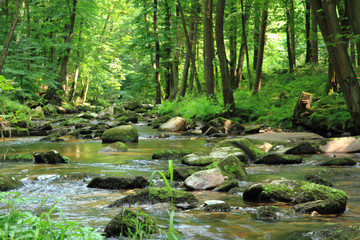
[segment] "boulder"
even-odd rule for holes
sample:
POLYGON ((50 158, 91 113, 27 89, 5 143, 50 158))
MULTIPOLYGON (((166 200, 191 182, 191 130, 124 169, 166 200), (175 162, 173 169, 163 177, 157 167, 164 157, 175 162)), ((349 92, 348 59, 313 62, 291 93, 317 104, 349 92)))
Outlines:
POLYGON ((357 162, 350 158, 346 157, 342 157, 338 158, 334 158, 321 163, 319 164, 322 166, 353 166, 357 164, 357 162))
POLYGON ((143 188, 149 185, 149 183, 146 179, 141 176, 137 176, 135 177, 97 177, 93 178, 87 186, 87 187, 91 188, 112 189, 128 189, 143 188))
POLYGON ((311 143, 307 142, 302 142, 291 148, 286 151, 285 150, 285 154, 299 155, 302 154, 316 154, 316 150, 314 146, 311 143))
POLYGON ((206 136, 212 136, 210 135, 221 133, 220 130, 219 130, 214 127, 210 126, 203 134, 206 136))
POLYGON ((335 226, 324 228, 326 229, 322 228, 321 230, 313 231, 307 234, 312 240, 332 240, 336 239, 347 240, 359 240, 360 232, 360 225, 352 225, 354 226, 349 226, 341 227, 335 226))
POLYGON ((298 164, 302 163, 303 159, 301 156, 285 154, 281 154, 273 153, 275 154, 270 154, 265 156, 262 158, 255 161, 254 164, 266 164, 270 165, 287 164, 298 164))
POLYGON ((26 128, 21 128, 15 127, 17 128, 8 127, 6 127, 2 130, 3 132, 4 137, 25 137, 30 136, 29 130, 26 128))
POLYGON ((324 152, 325 153, 353 153, 360 152, 360 138, 358 137, 345 137, 341 138, 335 138, 331 139, 324 145, 319 146, 320 151, 324 152))
POLYGON ((220 202, 222 203, 215 203, 209 204, 205 204, 204 209, 204 211, 211 212, 230 212, 231 208, 229 204, 224 202, 220 202))
POLYGON ((245 133, 248 134, 255 134, 260 132, 260 128, 261 129, 259 125, 249 125, 251 126, 247 126, 245 129, 245 133))
POLYGON ((43 110, 45 115, 56 115, 57 113, 57 107, 51 104, 46 104, 48 105, 43 106, 43 110))
POLYGON ((99 153, 106 152, 127 152, 128 150, 128 148, 125 143, 121 142, 115 142, 99 151, 99 153))
POLYGON ((15 189, 23 186, 24 184, 20 181, 14 177, 11 176, 7 174, 1 174, 0 172, 0 191, 7 191, 15 189))
POLYGON ((191 151, 187 150, 157 150, 159 151, 155 151, 152 156, 152 159, 162 159, 166 160, 171 159, 180 159, 189 154, 191 154, 191 151))
POLYGON ((159 128, 160 131, 167 131, 174 132, 181 131, 185 131, 187 127, 186 124, 186 119, 179 117, 176 117, 169 119, 166 123, 162 124, 159 128))
POLYGON ((263 206, 258 208, 256 216, 258 219, 267 220, 274 220, 289 219, 300 218, 303 216, 302 215, 298 213, 293 209, 286 209, 276 206, 266 205, 268 206, 263 206))
POLYGON ((195 205, 199 203, 199 202, 194 195, 185 191, 180 190, 172 188, 170 193, 166 187, 151 187, 153 188, 144 189, 138 192, 129 195, 116 201, 109 205, 109 207, 117 207, 133 205, 138 204, 142 205, 145 204, 168 203, 181 204, 185 204, 195 205), (171 200, 172 197, 172 202, 171 200))
POLYGON ((196 172, 203 170, 205 169, 203 167, 195 166, 191 166, 189 167, 177 167, 173 169, 173 180, 176 181, 183 181, 190 176, 196 172))
POLYGON ((239 184, 237 180, 233 179, 234 180, 228 180, 224 182, 215 188, 214 187, 213 191, 222 192, 227 192, 234 188, 239 187, 239 184))
POLYGON ((132 125, 124 125, 109 129, 105 131, 101 137, 103 143, 109 143, 118 142, 118 141, 126 143, 131 142, 138 142, 138 132, 136 128, 132 125))
POLYGON ((209 190, 213 189, 221 184, 225 181, 225 179, 223 175, 219 169, 211 169, 209 170, 204 170, 197 172, 193 174, 184 181, 184 184, 187 189, 196 190, 209 190))
POLYGON ((55 150, 50 150, 52 151, 44 152, 39 152, 34 153, 35 163, 39 163, 54 164, 60 164, 69 163, 70 159, 65 156, 62 156, 60 153, 55 150))
POLYGON ((133 237, 133 233, 138 233, 140 230, 145 236, 149 236, 154 233, 158 230, 157 224, 155 218, 151 216, 146 214, 138 208, 136 212, 128 208, 124 208, 121 212, 114 217, 105 227, 104 232, 106 238, 133 237))
POLYGON ((221 160, 219 160, 210 165, 208 168, 216 168, 221 170, 222 174, 226 176, 230 179, 242 180, 246 180, 247 178, 247 173, 245 169, 245 164, 238 159, 235 155, 229 155, 227 156, 221 160))
POLYGON ((249 201, 253 202, 266 203, 287 202, 292 204, 297 212, 308 213, 315 211, 321 214, 335 214, 344 212, 346 208, 347 198, 346 194, 342 191, 329 187, 308 182, 302 181, 289 180, 284 178, 279 179, 269 179, 259 183, 253 184, 244 191, 243 196, 244 201, 249 201))
POLYGON ((244 138, 235 138, 233 139, 224 140, 218 143, 215 147, 220 147, 233 146, 238 148, 242 150, 247 156, 250 160, 255 160, 262 157, 266 155, 267 154, 258 148, 256 146, 253 142, 248 139, 244 138))
POLYGON ((29 130, 30 136, 43 136, 48 135, 49 130, 52 130, 53 128, 51 124, 49 123, 43 123, 30 127, 29 130))
POLYGON ((218 132, 229 135, 239 135, 243 133, 245 129, 245 127, 238 123, 228 119, 222 117, 218 117, 210 121, 207 126, 206 126, 202 129, 203 133, 207 132, 209 128, 213 128, 217 130, 218 132))
POLYGON ((206 166, 211 164, 217 160, 217 158, 214 158, 207 155, 193 154, 189 154, 185 156, 184 156, 182 160, 182 163, 186 165, 193 166, 206 166))

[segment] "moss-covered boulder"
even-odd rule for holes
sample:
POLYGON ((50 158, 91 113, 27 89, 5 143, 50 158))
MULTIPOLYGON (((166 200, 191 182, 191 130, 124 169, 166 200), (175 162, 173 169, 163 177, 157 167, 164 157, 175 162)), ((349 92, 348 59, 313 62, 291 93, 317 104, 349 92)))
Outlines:
POLYGON ((127 196, 116 201, 109 205, 109 207, 117 207, 133 205, 138 204, 142 205, 143 204, 167 203, 171 203, 171 196, 172 196, 174 204, 179 204, 186 203, 194 205, 199 202, 194 195, 188 192, 172 188, 171 194, 166 187, 156 187, 154 188, 144 189, 136 193, 128 195, 127 196))
POLYGON ((338 158, 334 158, 321 163, 319 164, 322 166, 353 166, 357 164, 353 159, 346 157, 340 157, 338 158))
POLYGON ((7 174, 1 174, 0 172, 0 191, 7 191, 15 189, 20 187, 24 185, 21 181, 17 180, 16 178, 11 176, 7 174))
POLYGON ((4 160, 11 162, 33 162, 34 160, 34 159, 33 155, 29 154, 13 154, 6 156, 6 159, 4 160))
POLYGON ((56 115, 57 113, 57 107, 51 104, 46 104, 48 105, 43 106, 43 110, 45 115, 56 115))
POLYGON ((132 237, 134 233, 138 232, 139 234, 140 230, 143 236, 149 236, 157 231, 157 223, 155 218, 151 216, 146 214, 138 208, 136 212, 125 207, 121 212, 112 219, 107 225, 104 230, 105 236, 108 238, 114 237, 118 238, 119 236, 124 237, 132 237))
POLYGON ((121 142, 115 142, 99 151, 100 153, 103 152, 127 152, 128 150, 128 148, 125 143, 121 142))
POLYGON ((196 153, 193 154, 189 154, 183 157, 182 159, 182 163, 186 165, 193 166, 205 166, 209 165, 213 163, 218 159, 208 155, 204 155, 196 153))
POLYGON ((347 196, 343 191, 333 188, 308 182, 291 180, 282 178, 280 179, 269 179, 252 185, 244 191, 243 197, 244 201, 268 203, 283 202, 292 203, 297 212, 306 213, 316 211, 321 214, 335 214, 344 212, 346 208, 347 196))
POLYGON ((336 239, 347 240, 359 240, 360 238, 360 225, 354 225, 356 226, 338 227, 331 227, 324 229, 323 227, 321 230, 313 231, 307 234, 314 240, 332 240, 336 239))
POLYGON ((229 204, 224 202, 225 203, 218 203, 210 204, 206 204, 204 207, 204 211, 211 212, 230 212, 231 208, 229 204))
POLYGON ((285 154, 299 155, 302 154, 316 154, 316 149, 311 143, 307 142, 302 142, 285 151, 285 154))
POLYGON ((240 187, 239 186, 239 184, 237 180, 233 179, 234 180, 228 180, 224 182, 215 188, 214 187, 213 191, 222 192, 227 192, 234 188, 240 187))
POLYGON ((61 125, 68 126, 75 126, 75 128, 80 128, 88 126, 90 123, 89 119, 84 118, 80 118, 74 117, 72 118, 71 118, 67 120, 62 123, 61 124, 61 125))
POLYGON ((244 151, 244 152, 250 160, 255 160, 262 157, 266 155, 267 154, 258 148, 256 146, 251 140, 244 138, 234 138, 236 139, 232 139, 224 140, 218 143, 215 147, 220 147, 233 146, 238 148, 244 151))
POLYGON ((138 132, 136 128, 132 125, 123 125, 114 128, 108 129, 104 132, 102 136, 101 135, 102 142, 107 143, 111 143, 120 141, 125 143, 132 142, 138 142, 138 132))
POLYGON ((10 127, 6 127, 3 129, 3 133, 4 137, 25 137, 30 136, 29 130, 26 128, 22 128, 16 127, 14 128, 10 127))
POLYGON ((187 167, 177 167, 173 169, 173 180, 178 181, 183 181, 190 176, 196 172, 203 170, 204 170, 204 168, 199 166, 191 166, 187 167))
POLYGON ((40 124, 35 124, 37 125, 32 124, 32 125, 29 129, 29 134, 32 136, 44 136, 48 135, 49 131, 53 129, 53 128, 52 124, 48 123, 42 123, 40 124))
POLYGON ((301 156, 286 154, 281 154, 273 153, 275 154, 270 154, 265 156, 262 158, 255 161, 254 164, 266 164, 270 165, 287 164, 298 164, 302 163, 303 159, 301 156))
POLYGON ((93 178, 87 186, 87 187, 92 188, 113 189, 128 189, 143 188, 149 185, 149 183, 146 179, 141 176, 137 176, 135 177, 97 177, 93 178))
POLYGON ((35 163, 39 163, 54 164, 63 164, 68 163, 71 161, 66 156, 62 156, 59 152, 55 150, 53 150, 46 152, 42 152, 34 153, 35 163))
POLYGON ((31 118, 33 120, 45 120, 45 117, 44 112, 41 106, 40 106, 36 107, 37 108, 31 110, 29 114, 29 118, 31 118))
POLYGON ((154 152, 152 156, 152 159, 166 159, 164 160, 173 159, 180 159, 189 154, 191 154, 191 151, 189 150, 158 150, 154 152))
POLYGON ((215 168, 214 169, 204 170, 197 172, 193 174, 184 181, 184 184, 187 189, 192 190, 211 190, 223 183, 225 181, 225 177, 219 169, 215 168))
POLYGON ((266 205, 268 206, 263 206, 258 208, 257 211, 256 216, 258 219, 267 220, 272 220, 291 219, 300 218, 303 216, 302 215, 298 213, 293 209, 286 209, 276 206, 266 205))
POLYGON ((221 170, 223 174, 224 175, 228 177, 229 179, 246 180, 247 178, 247 173, 245 168, 245 164, 238 159, 235 155, 228 155, 228 156, 211 164, 208 168, 212 169, 213 168, 217 168, 221 170))

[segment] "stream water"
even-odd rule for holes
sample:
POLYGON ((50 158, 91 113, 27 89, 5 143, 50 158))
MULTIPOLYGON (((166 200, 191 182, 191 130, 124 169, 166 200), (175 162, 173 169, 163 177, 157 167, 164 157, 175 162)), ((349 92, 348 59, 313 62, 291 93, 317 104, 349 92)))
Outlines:
MULTIPOLYGON (((139 124, 137 126, 140 137, 138 143, 128 144, 129 152, 121 153, 97 153, 107 145, 95 140, 77 140, 53 143, 47 142, 38 142, 39 138, 18 138, 5 142, 2 150, 7 149, 16 154, 56 150, 71 159, 71 164, 53 165, 26 163, 4 163, 0 169, 2 173, 8 173, 19 178, 24 182, 25 186, 16 190, 26 197, 34 197, 38 198, 38 204, 31 204, 22 206, 36 212, 41 208, 50 208, 56 200, 61 200, 56 204, 68 219, 79 221, 85 226, 90 226, 102 230, 106 225, 121 209, 115 208, 106 208, 110 203, 134 191, 133 190, 123 191, 107 190, 87 188, 88 179, 70 180, 61 176, 81 173, 92 174, 100 174, 104 176, 130 176, 141 175, 149 179, 152 172, 156 170, 166 171, 169 163, 165 160, 152 160, 151 156, 155 150, 176 149, 188 149, 194 152, 210 150, 208 142, 205 138, 175 135, 165 139, 155 138, 156 132, 149 127, 139 124), (41 201, 45 196, 45 204, 41 207, 41 201)), ((226 213, 218 212, 203 212, 195 210, 176 212, 174 220, 175 228, 182 233, 184 239, 307 239, 304 234, 311 231, 322 229, 328 226, 347 226, 358 224, 360 220, 360 169, 359 164, 354 167, 341 167, 331 168, 338 172, 333 182, 335 187, 345 191, 349 198, 346 212, 338 215, 320 215, 316 216, 304 215, 301 219, 279 220, 259 220, 255 217, 258 206, 243 202, 241 195, 231 195, 209 191, 198 191, 192 192, 201 202, 214 199, 223 200, 232 206, 232 211, 226 213)), ((304 164, 275 166, 259 165, 251 165, 246 168, 249 176, 249 182, 239 183, 244 187, 250 184, 270 177, 285 177, 293 179, 304 180, 305 173, 318 169, 317 164, 330 157, 325 155, 305 156, 304 164)), ((158 214, 159 223, 166 226, 168 214, 158 214)), ((181 161, 175 160, 174 166, 182 166, 181 161)))

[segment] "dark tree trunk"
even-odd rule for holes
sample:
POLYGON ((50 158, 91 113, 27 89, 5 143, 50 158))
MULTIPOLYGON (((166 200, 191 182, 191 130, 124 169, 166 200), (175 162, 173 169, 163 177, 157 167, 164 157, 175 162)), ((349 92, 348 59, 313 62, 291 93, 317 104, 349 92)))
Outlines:
POLYGON ((155 60, 154 67, 155 71, 156 91, 156 98, 155 100, 156 104, 161 104, 161 91, 160 72, 160 46, 158 32, 158 1, 156 0, 154 0, 154 7, 153 24, 155 43, 155 60))
POLYGON ((174 87, 174 82, 172 70, 172 63, 171 59, 172 53, 171 43, 172 41, 170 32, 171 30, 171 9, 168 3, 168 1, 165 1, 166 12, 165 19, 165 26, 166 24, 165 31, 167 32, 168 36, 164 51, 166 52, 167 60, 166 65, 165 80, 167 84, 166 85, 166 99, 168 99, 174 87))
POLYGON ((306 54, 305 63, 310 63, 312 60, 312 52, 310 30, 311 32, 311 20, 310 22, 311 17, 310 0, 305 0, 305 26, 306 34, 305 32, 306 40, 306 54))
POLYGON ((286 37, 287 47, 289 66, 289 70, 290 72, 294 72, 294 67, 293 56, 291 38, 291 22, 290 18, 292 17, 290 11, 289 1, 292 1, 290 0, 286 0, 286 14, 287 18, 286 29, 286 37))
POLYGON ((244 9, 244 0, 241 0, 242 17, 242 34, 243 42, 245 47, 246 59, 247 63, 248 79, 248 83, 249 91, 251 91, 252 87, 252 79, 250 66, 250 62, 249 57, 247 40, 246 27, 246 23, 249 17, 249 14, 243 14, 245 9, 245 13, 246 13, 250 12, 251 4, 252 4, 252 0, 247 2, 246 8, 244 9))
POLYGON ((257 63, 258 53, 259 46, 258 46, 260 35, 260 28, 261 20, 260 22, 261 16, 261 11, 260 2, 256 1, 254 3, 254 10, 255 8, 254 15, 254 33, 253 40, 254 44, 253 49, 254 47, 253 56, 253 68, 255 71, 257 63))
POLYGON ((214 67, 213 63, 214 57, 213 34, 212 12, 213 6, 213 0, 203 0, 203 13, 204 31, 204 35, 203 39, 204 43, 204 49, 203 53, 204 57, 204 69, 205 87, 205 91, 208 98, 212 98, 215 97, 214 84, 214 67))
POLYGON ((3 67, 5 63, 5 62, 8 52, 9 46, 15 31, 16 25, 19 19, 18 16, 20 1, 21 0, 16 0, 15 2, 12 20, 9 31, 8 32, 3 45, 3 49, 1 50, 0 57, 0 75, 2 72, 3 67))
MULTIPOLYGON (((233 17, 229 23, 227 23, 233 27, 230 28, 229 35, 229 49, 230 53, 229 58, 230 79, 231 86, 234 91, 237 87, 236 80, 237 70, 236 72, 237 58, 237 18, 233 17)), ((230 5, 230 13, 232 14, 236 13, 237 9, 236 2, 237 1, 231 0, 230 5)))
POLYGON ((294 68, 296 68, 296 51, 295 34, 295 13, 294 4, 294 0, 289 0, 290 8, 290 34, 291 44, 292 60, 294 68))
POLYGON ((336 80, 336 75, 334 70, 329 60, 328 69, 328 79, 326 87, 326 94, 339 92, 339 85, 337 81, 336 80))
POLYGON ((223 30, 224 16, 225 4, 225 0, 218 0, 216 18, 215 30, 215 34, 217 49, 218 57, 220 65, 221 76, 222 80, 222 87, 224 103, 225 107, 229 107, 229 109, 233 109, 235 108, 235 104, 233 96, 233 91, 232 93, 227 61, 224 40, 223 30))
POLYGON ((311 7, 311 29, 310 33, 311 41, 311 61, 316 64, 318 64, 319 60, 318 47, 318 26, 317 22, 315 18, 315 14, 311 7))
POLYGON ((268 3, 266 0, 264 3, 264 8, 262 13, 261 24, 261 29, 260 33, 258 55, 257 59, 256 74, 255 85, 254 83, 253 94, 259 93, 258 92, 260 91, 261 83, 262 68, 263 62, 264 53, 265 41, 265 36, 267 23, 268 13, 268 3))
MULTIPOLYGON (((178 93, 179 79, 179 70, 178 65, 179 67, 180 48, 180 42, 179 35, 177 35, 177 47, 174 56, 174 60, 172 66, 172 70, 174 83, 174 87, 171 91, 171 93, 169 99, 170 100, 174 100, 176 97, 178 93)), ((176 9, 176 14, 177 20, 179 17, 179 9, 177 4, 176 9)), ((176 24, 177 31, 179 31, 179 25, 177 21, 176 24)))

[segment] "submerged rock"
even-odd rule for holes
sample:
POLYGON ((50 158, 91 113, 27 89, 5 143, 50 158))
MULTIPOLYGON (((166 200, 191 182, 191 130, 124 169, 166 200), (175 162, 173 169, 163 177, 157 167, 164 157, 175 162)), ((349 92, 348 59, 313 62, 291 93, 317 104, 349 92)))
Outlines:
POLYGON ((157 150, 159 151, 155 151, 152 156, 152 159, 166 159, 164 160, 173 159, 178 159, 182 158, 187 155, 192 153, 188 150, 157 150))
POLYGON ((342 191, 337 189, 313 183, 301 181, 290 180, 282 178, 283 179, 269 179, 259 183, 252 185, 244 191, 243 197, 244 201, 260 202, 265 203, 286 202, 294 204, 294 207, 297 212, 305 213, 309 213, 313 211, 316 211, 321 214, 327 214, 340 213, 344 212, 346 208, 347 198, 346 194, 342 191))
POLYGON ((302 142, 291 148, 286 151, 285 150, 285 154, 299 155, 302 154, 316 154, 316 150, 314 146, 311 143, 307 142, 302 142))
POLYGON ((109 129, 108 129, 104 132, 101 138, 104 143, 109 143, 118 142, 118 141, 126 143, 131 142, 138 142, 138 132, 136 128, 132 125, 124 125, 109 129))
POLYGON ((231 209, 230 205, 227 203, 224 202, 220 203, 215 203, 209 204, 205 204, 204 211, 211 212, 229 212, 231 209))
POLYGON ((186 119, 179 117, 176 117, 172 118, 165 123, 160 126, 159 129, 161 131, 167 131, 174 132, 181 131, 185 131, 187 127, 186 126, 186 119))
POLYGON ((266 206, 259 207, 257 212, 256 217, 259 219, 270 220, 289 219, 300 218, 303 216, 295 211, 294 209, 284 209, 277 206, 268 206, 270 205, 266 206))
POLYGON ((254 164, 266 164, 270 165, 287 164, 298 164, 302 163, 303 159, 301 156, 285 154, 281 154, 273 153, 275 154, 271 154, 267 155, 260 159, 255 161, 254 164))
POLYGON ((7 174, 1 174, 0 172, 0 191, 7 191, 15 189, 23 186, 24 184, 20 181, 14 177, 11 176, 7 174))
POLYGON ((184 181, 184 184, 187 189, 196 190, 209 190, 213 189, 221 184, 225 181, 225 179, 223 175, 219 169, 211 169, 209 170, 205 170, 197 172, 193 174, 184 181))
POLYGON ((60 164, 69 163, 70 159, 65 156, 62 156, 60 153, 55 150, 50 150, 52 151, 44 152, 34 153, 35 163, 39 163, 54 164, 60 164))
POLYGON ((127 196, 116 201, 109 205, 109 207, 116 207, 127 206, 136 204, 140 204, 140 205, 144 204, 167 203, 171 203, 171 195, 173 198, 173 204, 180 204, 186 203, 191 205, 195 205, 199 202, 194 195, 185 191, 180 190, 172 188, 172 196, 166 187, 159 188, 155 187, 155 188, 144 189, 136 193, 128 195, 127 196))
POLYGON ((146 179, 141 176, 138 176, 134 177, 97 177, 93 178, 89 184, 88 183, 87 187, 92 188, 113 189, 126 189, 143 188, 149 185, 149 183, 146 179))
POLYGON ((155 218, 151 216, 146 214, 138 208, 136 212, 125 207, 121 212, 112 219, 107 225, 104 230, 105 235, 107 238, 114 237, 128 237, 132 236, 135 232, 142 231, 147 236, 154 234, 157 230, 157 224, 155 218))
POLYGON ((319 164, 322 166, 353 166, 357 164, 353 159, 345 157, 341 157, 339 158, 334 158, 321 163, 319 164))
POLYGON ((238 148, 244 151, 244 152, 250 160, 255 160, 262 157, 266 155, 267 154, 258 148, 256 146, 253 142, 248 139, 244 138, 235 138, 237 139, 232 139, 224 140, 218 143, 216 146, 217 147, 233 146, 238 148))
POLYGON ((99 151, 99 153, 104 152, 127 152, 128 150, 128 148, 125 143, 121 142, 115 142, 99 151))
POLYGON ((360 225, 354 225, 356 226, 338 227, 332 227, 311 232, 307 234, 307 235, 311 237, 312 240, 332 240, 336 239, 349 240, 359 240, 360 232, 360 225))

